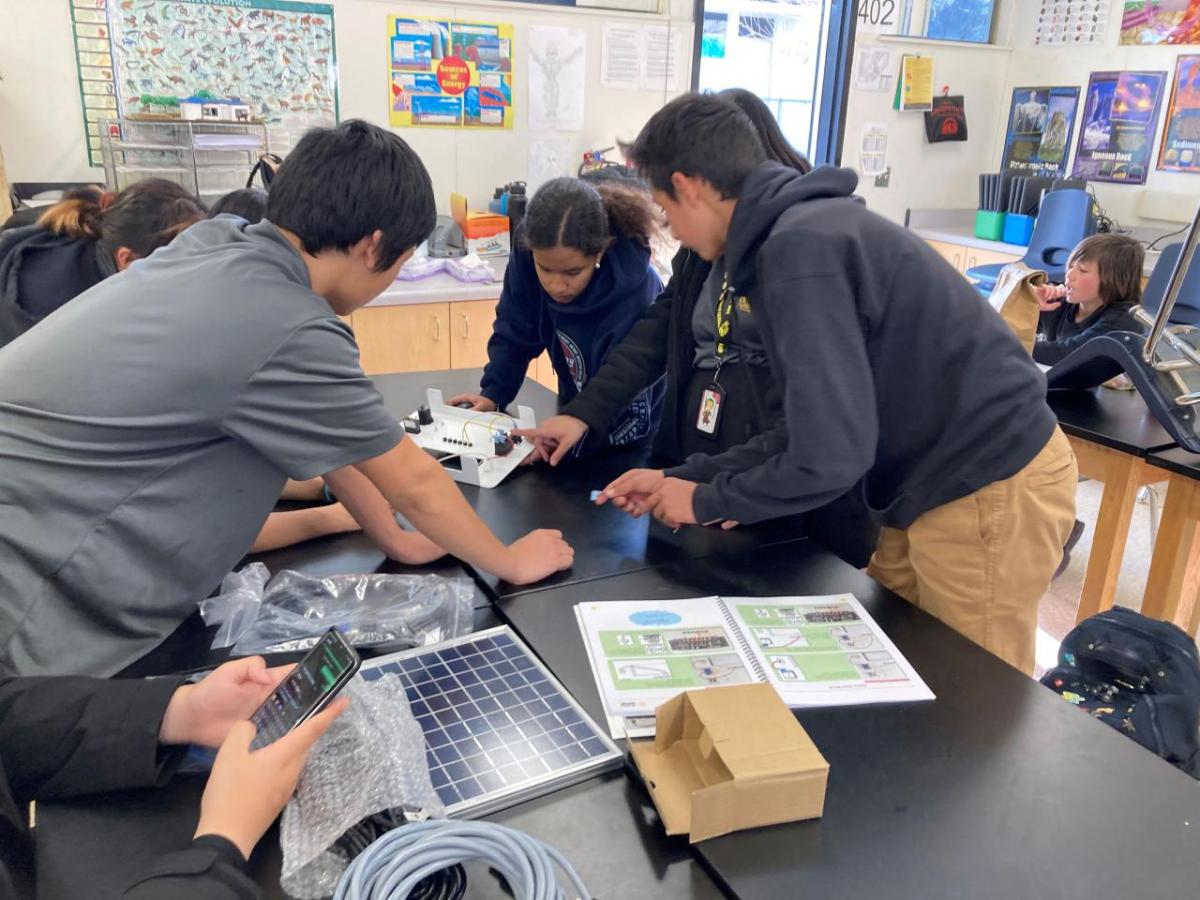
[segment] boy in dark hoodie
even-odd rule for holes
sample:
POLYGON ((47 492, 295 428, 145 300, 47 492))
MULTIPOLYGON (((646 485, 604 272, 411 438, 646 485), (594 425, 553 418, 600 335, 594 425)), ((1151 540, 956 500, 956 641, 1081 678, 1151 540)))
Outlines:
POLYGON ((1047 404, 1043 378, 1010 330, 962 278, 918 237, 870 212, 851 196, 857 181, 851 170, 823 167, 806 176, 769 162, 746 116, 718 96, 687 95, 669 103, 649 120, 627 154, 647 177, 678 238, 707 259, 725 258, 722 329, 736 343, 738 309, 751 306, 767 339, 767 357, 784 399, 784 418, 777 427, 717 456, 694 456, 668 471, 632 470, 610 484, 597 502, 612 500, 635 514, 651 513, 667 525, 760 520, 820 507, 861 481, 868 506, 884 526, 868 571, 874 578, 1020 669, 1032 673, 1038 602, 1049 583, 1074 520, 1076 461, 1047 404))
MULTIPOLYGON (((650 241, 657 228, 657 213, 644 189, 614 180, 593 185, 580 178, 565 177, 549 181, 532 196, 507 269, 479 394, 465 394, 451 398, 451 404, 467 402, 481 412, 502 409, 512 402, 523 381, 530 361, 547 350, 557 373, 559 401, 566 403, 576 396, 656 298, 663 285, 650 264, 650 241)), ((626 448, 648 444, 658 423, 663 393, 663 380, 660 376, 651 386, 639 392, 604 434, 588 435, 573 448, 576 455, 588 455, 606 446, 626 448)))

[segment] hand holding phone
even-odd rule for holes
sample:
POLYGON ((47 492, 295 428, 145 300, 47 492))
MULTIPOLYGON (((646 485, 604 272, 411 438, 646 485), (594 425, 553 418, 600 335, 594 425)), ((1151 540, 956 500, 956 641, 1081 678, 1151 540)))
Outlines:
POLYGON ((331 629, 306 655, 253 714, 250 718, 257 730, 250 749, 255 750, 273 743, 325 708, 354 676, 361 665, 361 657, 337 629, 331 629))

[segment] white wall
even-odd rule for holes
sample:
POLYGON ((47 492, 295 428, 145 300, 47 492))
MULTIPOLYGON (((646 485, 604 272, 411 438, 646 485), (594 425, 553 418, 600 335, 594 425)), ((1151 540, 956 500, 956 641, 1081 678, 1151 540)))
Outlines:
MULTIPOLYGON (((1080 127, 1080 119, 1090 72, 1109 70, 1163 70, 1167 73, 1146 184, 1142 186, 1095 182, 1094 187, 1099 204, 1123 227, 1142 227, 1163 232, 1173 230, 1172 224, 1138 215, 1139 201, 1144 201, 1147 194, 1171 194, 1191 201, 1182 204, 1189 217, 1200 197, 1200 175, 1156 171, 1159 144, 1167 118, 1167 107, 1174 78, 1175 59, 1180 55, 1200 53, 1200 46, 1120 46, 1119 41, 1123 0, 1113 0, 1110 11, 1106 39, 1102 45, 1069 48, 1034 46, 1033 37, 1039 0, 1019 0, 1019 14, 1014 35, 1015 50, 1011 56, 1005 84, 1005 109, 999 114, 1005 117, 1013 86, 1042 84, 1081 85, 1080 106, 1072 138, 1072 165, 1080 127)), ((991 163, 993 168, 999 165, 1003 147, 996 145, 991 163)))
MULTIPOLYGON (((1082 105, 1090 71, 1144 69, 1169 71, 1166 91, 1173 82, 1174 59, 1182 53, 1200 52, 1198 47, 1119 47, 1120 20, 1125 0, 1113 0, 1104 44, 1087 47, 1034 46, 1034 33, 1041 0, 998 0, 997 44, 1011 46, 1011 50, 977 48, 931 42, 882 42, 898 52, 933 56, 935 93, 946 83, 954 94, 963 93, 970 136, 967 142, 929 145, 924 138, 922 113, 902 113, 891 110, 892 94, 851 91, 847 112, 847 126, 843 164, 857 167, 858 146, 864 121, 881 121, 889 123, 889 163, 893 169, 889 188, 876 188, 870 179, 859 186, 871 208, 900 223, 906 208, 974 208, 977 200, 977 173, 997 171, 1002 158, 1006 119, 1013 87, 1027 85, 1080 85, 1082 105)), ((1171 220, 1146 218, 1138 213, 1147 198, 1168 195, 1183 200, 1174 204, 1187 212, 1174 217, 1182 222, 1190 216, 1191 205, 1200 199, 1200 177, 1151 169, 1145 186, 1094 183, 1095 193, 1102 206, 1122 227, 1164 232, 1174 229, 1171 220)), ((1164 94, 1151 164, 1156 164, 1158 143, 1165 125, 1167 98, 1164 94)), ((859 44, 881 43, 875 35, 860 35, 859 44)), ((1079 125, 1077 120, 1071 146, 1072 164, 1079 125)))
MULTIPOLYGON (((1003 141, 1001 106, 1010 53, 1004 50, 933 41, 881 40, 877 35, 863 34, 856 39, 857 46, 890 46, 895 54, 894 79, 898 72, 901 55, 931 56, 934 61, 934 94, 939 94, 945 84, 952 94, 964 94, 968 141, 933 144, 926 143, 923 112, 900 112, 892 109, 895 81, 888 92, 851 91, 847 109, 842 165, 858 168, 858 151, 865 122, 885 122, 889 128, 888 165, 892 168, 888 188, 876 188, 873 179, 863 179, 858 190, 873 210, 901 224, 907 208, 967 208, 976 205, 978 173, 991 170, 994 146, 1003 141)), ((1004 45, 1014 0, 997 0, 997 42, 1004 45)), ((857 72, 852 72, 851 85, 857 72)))
MULTIPOLYGON (((472 3, 392 2, 386 0, 334 0, 341 118, 360 117, 387 127, 389 95, 387 16, 410 14, 506 22, 515 25, 516 117, 511 131, 465 131, 454 129, 397 129, 421 155, 431 173, 440 207, 445 207, 451 190, 465 192, 473 205, 484 205, 497 185, 525 176, 527 165, 527 93, 528 25, 555 25, 582 28, 587 32, 586 122, 583 131, 569 134, 573 153, 612 145, 617 138, 632 138, 647 118, 673 95, 664 90, 632 92, 600 88, 600 60, 604 22, 629 21, 668 25, 677 32, 683 54, 680 87, 687 89, 691 56, 692 0, 670 0, 660 5, 666 11, 655 16, 569 9, 487 0, 472 3)), ((87 166, 67 0, 0 0, 0 147, 4 148, 10 181, 64 181, 100 179, 103 171, 87 166)))

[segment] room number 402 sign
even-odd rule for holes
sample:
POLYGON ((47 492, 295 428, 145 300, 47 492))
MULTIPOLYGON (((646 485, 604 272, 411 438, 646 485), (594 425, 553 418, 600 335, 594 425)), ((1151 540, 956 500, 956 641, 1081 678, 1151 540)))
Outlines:
POLYGON ((866 33, 893 34, 897 32, 897 5, 896 0, 858 0, 857 15, 857 33, 866 33))

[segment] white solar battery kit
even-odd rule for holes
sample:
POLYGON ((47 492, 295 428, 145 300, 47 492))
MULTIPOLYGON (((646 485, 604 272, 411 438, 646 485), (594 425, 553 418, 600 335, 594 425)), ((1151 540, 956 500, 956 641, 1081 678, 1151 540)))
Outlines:
POLYGON ((445 405, 441 390, 428 388, 427 402, 401 422, 410 438, 442 463, 444 469, 458 482, 489 488, 497 487, 533 450, 532 443, 511 436, 511 430, 533 428, 536 424, 533 410, 521 404, 516 417, 497 412, 486 413, 445 405))
POLYGON ((500 626, 432 646, 399 652, 362 662, 360 676, 369 682, 393 675, 403 681, 413 714, 424 733, 431 780, 450 817, 474 819, 621 766, 622 753, 552 675, 507 626, 500 626))

